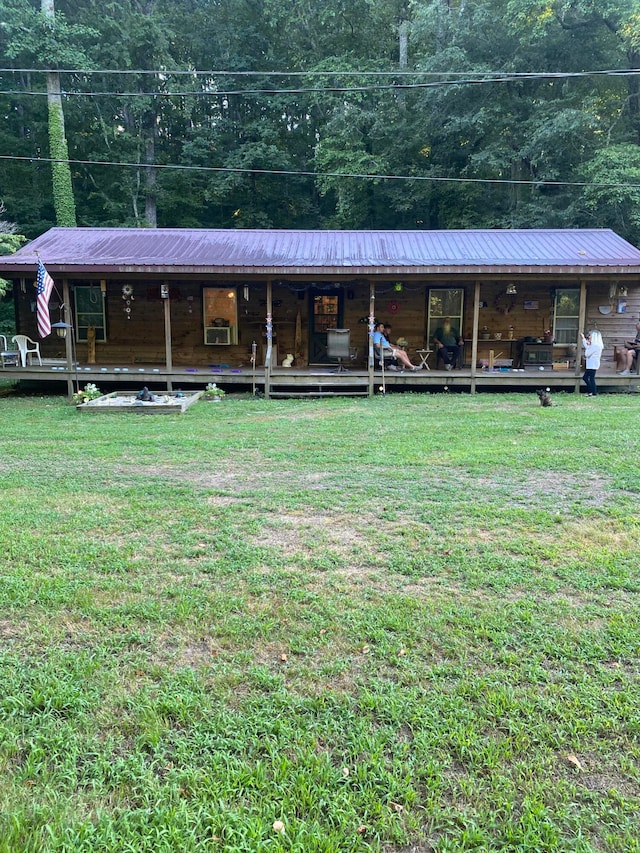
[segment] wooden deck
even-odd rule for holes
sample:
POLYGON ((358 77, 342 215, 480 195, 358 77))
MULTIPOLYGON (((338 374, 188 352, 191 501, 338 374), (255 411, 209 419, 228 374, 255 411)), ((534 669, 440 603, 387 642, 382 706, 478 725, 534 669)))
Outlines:
MULTIPOLYGON (((546 386, 556 391, 575 392, 584 391, 585 387, 581 380, 582 370, 577 376, 574 368, 563 370, 528 368, 518 371, 511 369, 473 370, 469 367, 453 371, 425 370, 404 373, 375 371, 372 383, 368 369, 357 368, 338 373, 333 366, 294 368, 274 367, 270 373, 268 390, 265 386, 267 373, 263 367, 218 368, 175 366, 169 370, 163 365, 79 365, 70 372, 66 364, 45 362, 42 366, 7 366, 0 371, 0 379, 25 385, 60 386, 61 393, 92 382, 107 393, 116 389, 135 390, 146 386, 154 390, 204 387, 213 381, 230 393, 255 391, 275 397, 314 396, 364 396, 381 392, 440 392, 445 391, 471 393, 484 390, 497 391, 527 391, 546 386)), ((640 391, 640 375, 621 376, 616 374, 612 364, 605 363, 596 376, 598 387, 603 390, 627 393, 640 391)))

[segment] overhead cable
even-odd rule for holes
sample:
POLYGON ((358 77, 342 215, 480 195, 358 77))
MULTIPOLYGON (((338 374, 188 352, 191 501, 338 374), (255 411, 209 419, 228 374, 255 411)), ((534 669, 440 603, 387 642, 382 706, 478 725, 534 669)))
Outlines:
MULTIPOLYGON (((393 69, 384 71, 363 70, 351 71, 336 70, 322 71, 250 71, 167 69, 90 69, 28 68, 10 68, 0 68, 0 73, 51 73, 81 75, 143 75, 170 76, 257 77, 311 77, 342 76, 346 77, 381 76, 411 76, 415 77, 466 76, 475 73, 471 70, 463 71, 430 71, 393 69)), ((561 71, 517 72, 494 71, 478 72, 488 76, 507 77, 511 79, 528 78, 538 78, 563 79, 573 77, 604 76, 629 76, 640 74, 640 68, 628 68, 626 69, 606 69, 570 72, 561 71)))
POLYGON ((278 170, 216 166, 199 166, 172 164, 154 164, 76 159, 18 156, 0 154, 0 160, 9 160, 34 163, 61 163, 69 165, 87 165, 121 167, 143 169, 166 170, 284 176, 290 177, 329 178, 340 178, 416 182, 490 184, 488 185, 519 185, 537 188, 588 187, 640 189, 640 184, 619 182, 563 181, 534 180, 491 178, 475 178, 417 175, 413 176, 366 173, 336 172, 318 172, 302 170, 278 170))

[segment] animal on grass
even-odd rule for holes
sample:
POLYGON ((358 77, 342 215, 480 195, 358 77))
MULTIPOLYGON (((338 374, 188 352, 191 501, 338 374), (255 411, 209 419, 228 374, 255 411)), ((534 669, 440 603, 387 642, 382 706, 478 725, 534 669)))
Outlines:
POLYGON ((539 398, 541 406, 546 407, 552 406, 552 401, 551 396, 549 392, 549 388, 537 390, 537 394, 539 398))

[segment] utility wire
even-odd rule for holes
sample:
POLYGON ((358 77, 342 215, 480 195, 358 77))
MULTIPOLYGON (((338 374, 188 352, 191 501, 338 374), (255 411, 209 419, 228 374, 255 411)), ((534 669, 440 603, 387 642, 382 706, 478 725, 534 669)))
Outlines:
POLYGON ((129 168, 224 173, 320 178, 345 178, 392 181, 483 184, 516 185, 543 188, 585 187, 640 189, 640 184, 615 182, 569 181, 528 180, 431 176, 417 176, 338 172, 322 172, 229 167, 197 166, 170 164, 153 164, 76 159, 33 157, 0 154, 0 160, 7 160, 34 163, 61 163, 71 165, 86 165, 124 167, 129 168))
MULTIPOLYGON (((466 71, 421 71, 417 70, 359 71, 250 71, 162 69, 103 69, 99 70, 43 68, 0 68, 0 73, 51 73, 79 75, 155 75, 163 77, 167 76, 258 77, 313 77, 340 76, 344 77, 383 76, 411 76, 415 77, 466 76, 474 72, 466 71)), ((574 77, 603 76, 627 76, 640 74, 640 69, 607 69, 573 72, 553 72, 549 71, 535 72, 513 72, 495 71, 477 72, 486 75, 512 79, 540 79, 553 78, 562 79, 574 77)))
MULTIPOLYGON (((339 94, 374 91, 398 91, 417 90, 452 86, 481 85, 492 83, 504 83, 528 80, 560 80, 602 74, 615 77, 640 75, 640 69, 601 72, 521 73, 499 75, 495 72, 489 72, 490 76, 468 77, 460 77, 456 74, 455 79, 442 79, 428 82, 408 83, 400 82, 341 87, 331 86, 277 89, 242 89, 228 90, 223 88, 212 91, 202 89, 198 90, 173 91, 169 90, 114 92, 116 91, 98 91, 62 90, 61 95, 68 97, 159 97, 205 96, 220 97, 251 95, 339 94)), ((0 90, 1 95, 12 95, 47 96, 46 90, 19 90, 0 90)), ((385 76, 406 76, 406 73, 384 72, 385 76)), ((449 76, 449 72, 440 72, 429 76, 449 76)), ((413 76, 421 76, 420 73, 411 72, 413 76)))

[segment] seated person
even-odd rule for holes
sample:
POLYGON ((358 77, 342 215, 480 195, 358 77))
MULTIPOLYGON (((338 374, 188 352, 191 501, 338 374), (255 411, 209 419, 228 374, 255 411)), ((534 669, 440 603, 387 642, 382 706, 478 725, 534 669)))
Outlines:
MULTIPOLYGON (((391 333, 392 325, 387 322, 382 325, 384 325, 384 329, 383 333, 385 338, 390 342, 393 347, 406 352, 405 348, 408 344, 407 340, 399 337, 395 343, 392 342, 391 333)), ((398 365, 398 360, 395 356, 390 358, 388 355, 385 360, 385 364, 390 367, 394 364, 397 369, 398 365)))
MULTIPOLYGON (((407 354, 402 349, 392 346, 384 334, 384 323, 378 323, 375 327, 373 339, 374 356, 377 362, 382 363, 385 350, 389 352, 401 363, 401 369, 407 368, 412 371, 417 371, 423 368, 412 364, 407 354)), ((389 369, 394 369, 392 364, 389 369)))
MULTIPOLYGON (((389 357, 389 353, 385 359, 385 364, 388 369, 397 369, 399 368, 397 356, 393 356, 389 357)), ((383 335, 391 345, 392 347, 395 346, 391 341, 391 331, 392 327, 390 323, 383 323, 383 335)), ((398 346, 399 350, 402 348, 398 346)))
POLYGON ((629 375, 635 357, 637 360, 640 350, 640 322, 636 324, 636 335, 634 341, 626 341, 623 349, 618 351, 618 360, 617 367, 619 375, 629 375))
POLYGON ((451 323, 450 317, 445 317, 443 321, 443 325, 437 328, 433 338, 436 351, 436 368, 440 358, 443 362, 446 370, 450 370, 456 367, 462 367, 461 360, 464 342, 459 332, 451 323))

